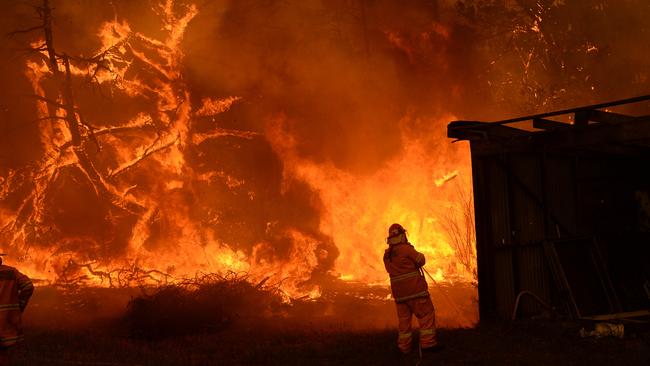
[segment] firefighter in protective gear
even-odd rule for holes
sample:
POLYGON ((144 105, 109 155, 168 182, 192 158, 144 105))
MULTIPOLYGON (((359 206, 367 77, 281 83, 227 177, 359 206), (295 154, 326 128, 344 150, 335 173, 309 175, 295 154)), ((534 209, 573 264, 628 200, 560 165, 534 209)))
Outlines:
POLYGON ((0 365, 8 364, 8 360, 7 349, 23 340, 21 317, 33 292, 34 287, 30 279, 15 268, 2 264, 2 258, 0 255, 0 365))
POLYGON ((423 351, 432 350, 438 348, 435 326, 435 311, 428 290, 427 284, 421 268, 425 263, 425 258, 423 254, 418 252, 408 241, 406 235, 406 231, 400 224, 392 224, 389 229, 387 241, 389 246, 385 251, 383 259, 386 270, 390 276, 391 289, 393 297, 396 303, 398 319, 398 346, 401 352, 408 353, 412 350, 412 314, 417 317, 419 325, 419 338, 420 346, 423 351))

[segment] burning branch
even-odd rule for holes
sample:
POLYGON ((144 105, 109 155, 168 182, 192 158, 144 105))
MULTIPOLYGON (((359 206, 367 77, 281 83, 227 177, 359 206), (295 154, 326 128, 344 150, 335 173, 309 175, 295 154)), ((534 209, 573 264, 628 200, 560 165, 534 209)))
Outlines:
POLYGON ((43 23, 42 27, 44 31, 46 48, 49 58, 50 64, 50 68, 53 74, 57 74, 59 70, 57 60, 57 56, 55 51, 53 37, 52 24, 51 9, 49 5, 49 0, 43 0, 43 7, 37 8, 42 19, 43 23))
POLYGON ((114 134, 112 135, 130 132, 139 132, 145 129, 152 129, 155 127, 152 125, 135 125, 133 126, 114 126, 105 128, 97 129, 94 132, 95 135, 98 136, 109 134, 114 134))
POLYGON ((219 128, 210 133, 200 134, 195 134, 192 138, 192 142, 197 145, 201 144, 207 140, 216 138, 225 137, 237 137, 245 139, 252 139, 260 134, 255 132, 238 130, 232 129, 225 129, 219 128))
MULTIPOLYGON (((56 81, 61 85, 61 89, 54 99, 38 92, 34 97, 52 107, 64 112, 63 116, 50 112, 38 119, 45 121, 65 121, 72 140, 57 146, 51 146, 51 150, 59 152, 58 156, 52 156, 46 157, 33 174, 36 182, 33 186, 33 191, 23 201, 11 226, 15 233, 13 242, 19 236, 23 236, 41 223, 45 205, 43 198, 58 175, 60 169, 67 166, 75 166, 83 173, 91 184, 98 196, 109 197, 111 202, 121 209, 125 209, 130 212, 139 212, 143 208, 137 203, 118 195, 115 188, 107 184, 90 159, 84 148, 84 141, 89 138, 100 148, 94 131, 94 127, 84 120, 75 104, 72 87, 72 80, 73 74, 70 61, 70 57, 65 54, 59 54, 55 51, 51 12, 48 0, 44 0, 42 7, 37 8, 43 24, 23 31, 42 29, 44 33, 45 42, 39 50, 47 53, 47 62, 50 72, 56 81), (64 75, 59 68, 59 61, 64 65, 64 75), (82 134, 81 126, 86 128, 88 133, 82 134), (67 157, 64 161, 60 159, 65 153, 67 157), (70 156, 76 157, 73 161, 68 160, 70 156), (70 148, 72 155, 66 153, 70 148)), ((19 30, 16 34, 24 32, 19 30)))
POLYGON ((8 34, 8 36, 12 37, 12 36, 20 34, 29 33, 33 31, 42 29, 45 27, 42 25, 38 25, 33 27, 21 30, 13 31, 8 34))
POLYGON ((156 153, 164 150, 176 144, 180 139, 180 135, 177 135, 176 138, 164 144, 158 146, 158 140, 154 141, 145 151, 144 153, 133 160, 125 164, 109 174, 108 178, 113 178, 127 170, 132 168, 146 159, 150 156, 156 153))
MULTIPOLYGON (((9 237, 10 248, 23 258, 37 250, 53 252, 41 254, 45 266, 54 266, 59 277, 52 279, 68 286, 90 284, 114 286, 128 286, 136 284, 163 284, 182 281, 182 275, 174 276, 156 268, 154 254, 147 253, 145 248, 159 222, 151 219, 151 212, 164 212, 169 218, 188 221, 178 235, 194 235, 200 224, 193 224, 190 218, 180 217, 177 209, 170 210, 153 192, 166 192, 171 186, 192 187, 203 180, 185 161, 187 150, 207 140, 225 136, 250 140, 260 134, 255 132, 216 127, 208 132, 196 133, 191 119, 215 116, 228 110, 241 97, 207 98, 195 111, 192 107, 190 90, 182 77, 180 61, 183 56, 180 45, 185 28, 198 11, 191 4, 181 16, 175 15, 173 1, 167 1, 159 8, 167 37, 160 40, 132 30, 126 22, 109 21, 100 26, 101 48, 90 57, 73 56, 56 49, 52 22, 53 11, 48 0, 37 9, 43 24, 14 32, 15 35, 42 30, 42 39, 33 42, 30 57, 26 62, 27 74, 33 88, 43 154, 42 158, 24 171, 24 181, 12 180, 3 195, 20 195, 19 207, 7 223, 3 222, 2 235, 9 237), (79 97, 75 82, 81 79, 94 87, 110 86, 124 97, 136 97, 149 103, 145 110, 121 123, 102 123, 86 120, 88 105, 79 104, 88 99, 79 97), (94 200, 92 209, 82 208, 80 212, 101 212, 104 219, 103 225, 109 233, 102 237, 77 238, 55 220, 67 208, 53 207, 57 193, 71 187, 87 187, 88 192, 68 192, 74 197, 90 194, 94 200), (102 247, 106 248, 111 240, 124 240, 123 247, 130 259, 115 262, 104 253, 91 253, 102 247), (137 174, 122 174, 143 167, 146 160, 156 160, 155 172, 142 172, 151 175, 161 174, 165 178, 153 183, 142 182, 137 174), (129 233, 127 238, 114 239, 118 230, 129 233), (88 262, 87 258, 103 258, 101 262, 88 262), (175 157, 165 161, 160 155, 175 157), (144 136, 148 140, 144 143, 138 139, 144 136), (92 143, 98 150, 88 150, 92 143)), ((227 187, 233 186, 235 179, 224 173, 214 175, 228 181, 227 187)), ((196 233, 204 247, 213 240, 203 233, 196 233)), ((264 287, 267 281, 260 281, 257 286, 264 287)), ((244 184, 244 180, 237 180, 237 186, 244 184)), ((168 237, 169 242, 180 238, 168 237)))
MULTIPOLYGON (((34 95, 33 97, 55 107, 65 110, 67 106, 51 99, 38 95, 34 95)), ((56 117, 65 120, 67 120, 67 116, 62 117, 58 116, 56 117)))

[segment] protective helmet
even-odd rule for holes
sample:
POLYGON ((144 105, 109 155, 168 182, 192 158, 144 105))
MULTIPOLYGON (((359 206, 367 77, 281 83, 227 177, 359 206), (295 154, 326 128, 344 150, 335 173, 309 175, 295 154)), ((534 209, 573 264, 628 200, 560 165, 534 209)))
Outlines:
POLYGON ((408 241, 406 235, 406 231, 400 224, 394 224, 389 227, 388 236, 386 240, 387 244, 392 245, 403 243, 407 243, 408 241))
POLYGON ((395 223, 391 225, 388 230, 388 236, 389 238, 400 234, 405 233, 405 229, 399 224, 397 223, 395 223))

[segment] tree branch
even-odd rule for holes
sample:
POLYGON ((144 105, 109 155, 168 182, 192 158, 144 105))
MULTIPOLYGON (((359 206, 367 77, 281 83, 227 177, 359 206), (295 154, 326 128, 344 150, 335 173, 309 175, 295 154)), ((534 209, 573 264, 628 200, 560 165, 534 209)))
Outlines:
POLYGON ((53 73, 58 73, 59 71, 56 54, 54 46, 52 26, 51 10, 52 10, 49 6, 49 0, 43 0, 43 6, 40 10, 43 21, 43 26, 48 54, 50 62, 50 68, 53 73))
POLYGON ((180 133, 175 139, 165 144, 155 148, 156 142, 149 146, 142 155, 112 172, 108 176, 108 178, 113 178, 131 168, 135 166, 150 156, 158 152, 166 149, 174 145, 180 138, 180 133))
MULTIPOLYGON (((38 95, 32 95, 32 97, 47 103, 53 106, 57 107, 61 109, 66 109, 66 106, 58 102, 48 98, 38 95)), ((63 117, 64 119, 66 118, 64 117, 63 117)))
POLYGON ((134 130, 151 129, 155 130, 155 126, 152 124, 152 120, 149 118, 143 122, 138 124, 134 124, 123 126, 113 126, 97 129, 95 131, 95 135, 98 136, 106 134, 115 134, 134 130))
POLYGON ((101 147, 98 140, 97 139, 95 133, 94 134, 95 127, 86 122, 82 114, 80 112, 79 115, 81 124, 87 128, 89 132, 90 136, 90 138, 95 144, 99 152, 100 150, 101 152, 101 147))
POLYGON ((60 120, 67 121, 66 117, 58 116, 54 115, 56 116, 50 116, 38 118, 33 121, 37 122, 47 120, 60 120))
POLYGON ((260 135, 260 133, 249 131, 242 130, 230 129, 219 128, 214 131, 209 133, 199 134, 195 134, 192 138, 192 142, 197 145, 202 143, 207 140, 216 138, 225 137, 237 137, 245 139, 252 139, 255 137, 260 135))
POLYGON ((22 34, 31 32, 35 30, 42 29, 44 29, 44 25, 42 23, 41 25, 35 26, 27 29, 14 31, 7 34, 7 36, 12 37, 18 34, 22 34))
POLYGON ((70 132, 72 137, 73 145, 78 147, 81 143, 81 135, 79 129, 79 122, 75 110, 72 89, 71 71, 70 68, 69 58, 64 53, 63 57, 63 61, 65 68, 65 73, 64 94, 66 115, 69 125, 70 132))

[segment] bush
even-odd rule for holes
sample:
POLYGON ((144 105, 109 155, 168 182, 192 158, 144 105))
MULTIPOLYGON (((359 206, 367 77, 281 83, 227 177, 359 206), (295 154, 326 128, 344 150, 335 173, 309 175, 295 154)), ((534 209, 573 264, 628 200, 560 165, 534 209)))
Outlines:
POLYGON ((213 275, 209 275, 201 278, 183 283, 156 288, 154 294, 144 294, 131 300, 128 304, 124 320, 132 336, 146 338, 160 338, 198 333, 222 331, 232 326, 268 318, 284 311, 285 307, 277 289, 265 285, 265 280, 253 286, 246 277, 233 275, 225 277, 213 275))

